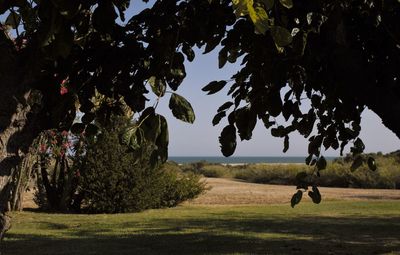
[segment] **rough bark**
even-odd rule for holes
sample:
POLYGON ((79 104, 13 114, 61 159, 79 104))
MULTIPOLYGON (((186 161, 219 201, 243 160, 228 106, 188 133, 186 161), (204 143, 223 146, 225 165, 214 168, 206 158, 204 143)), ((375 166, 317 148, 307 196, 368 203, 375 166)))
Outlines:
POLYGON ((13 211, 20 211, 24 208, 22 208, 23 198, 25 192, 28 187, 31 177, 33 169, 34 157, 34 156, 30 151, 25 157, 21 165, 18 169, 19 169, 16 174, 17 175, 17 179, 15 183, 15 185, 13 185, 12 193, 11 208, 9 208, 13 211))
POLYGON ((57 170, 58 160, 56 161, 53 173, 54 175, 52 179, 50 180, 48 175, 47 168, 46 159, 42 156, 40 159, 40 172, 42 180, 46 195, 47 201, 49 205, 52 209, 58 210, 59 200, 59 199, 56 188, 56 183, 51 183, 51 181, 52 180, 54 180, 57 170))
MULTIPOLYGON (((40 125, 40 119, 38 113, 35 108, 30 105, 29 101, 32 90, 29 86, 32 79, 27 71, 21 68, 22 64, 16 55, 9 43, 4 36, 4 34, 0 33, 0 97, 0 221, 8 222, 4 213, 10 209, 10 204, 12 197, 12 192, 19 192, 19 189, 15 189, 16 185, 15 180, 18 180, 18 172, 25 156, 28 152, 32 142, 41 130, 40 125)), ((0 228, 0 239, 4 233, 7 224, 3 224, 0 228)))

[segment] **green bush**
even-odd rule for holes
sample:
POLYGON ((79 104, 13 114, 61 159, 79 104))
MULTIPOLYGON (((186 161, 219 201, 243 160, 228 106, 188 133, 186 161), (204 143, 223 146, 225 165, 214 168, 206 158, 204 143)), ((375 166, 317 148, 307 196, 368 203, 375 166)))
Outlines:
POLYGON ((230 177, 229 174, 229 169, 226 167, 222 165, 207 165, 200 169, 199 173, 205 176, 206 177, 212 177, 217 178, 226 177, 230 177))
POLYGON ((195 198, 200 194, 204 192, 205 188, 205 182, 202 182, 199 175, 192 173, 184 173, 179 169, 174 168, 172 169, 168 168, 168 163, 163 166, 163 173, 161 176, 163 183, 164 190, 161 197, 161 202, 160 207, 173 207, 186 200, 195 198))
MULTIPOLYGON (((328 163, 327 168, 320 172, 320 177, 314 179, 319 186, 332 187, 374 188, 396 189, 400 188, 400 152, 396 152, 384 155, 380 153, 363 155, 366 159, 370 156, 375 158, 378 170, 374 171, 369 170, 367 165, 365 164, 355 171, 350 170, 353 160, 351 156, 336 159, 328 163)), ((296 176, 299 172, 305 172, 312 173, 315 168, 302 164, 250 164, 233 166, 201 162, 201 164, 197 163, 188 164, 183 166, 183 170, 202 174, 207 177, 216 177, 235 178, 254 183, 293 185, 297 185, 296 176)))
MULTIPOLYGON (((200 182, 199 177, 193 174, 184 174, 180 170, 173 167, 151 167, 147 160, 138 160, 137 156, 129 151, 125 145, 120 144, 118 130, 110 130, 104 129, 93 141, 88 144, 86 153, 83 157, 82 164, 80 168, 82 179, 81 184, 81 188, 83 192, 83 211, 93 213, 108 213, 137 212, 147 209, 174 206, 188 199, 196 198, 204 189, 204 184, 200 182)), ((119 130, 122 130, 124 126, 120 126, 119 130)))
POLYGON ((307 171, 308 167, 304 165, 290 164, 250 164, 244 168, 240 168, 240 166, 234 167, 241 169, 236 171, 235 178, 242 179, 250 182, 257 183, 263 183, 283 185, 295 185, 295 178, 298 172, 307 171))

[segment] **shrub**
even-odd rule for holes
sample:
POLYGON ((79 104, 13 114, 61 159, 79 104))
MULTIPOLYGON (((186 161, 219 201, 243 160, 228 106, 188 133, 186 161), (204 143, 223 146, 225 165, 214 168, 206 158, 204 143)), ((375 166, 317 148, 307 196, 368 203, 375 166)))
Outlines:
POLYGON ((204 167, 200 169, 200 173, 206 177, 212 177, 217 178, 226 177, 230 177, 229 170, 228 168, 222 165, 205 165, 207 166, 202 166, 204 167))
POLYGON ((163 166, 163 174, 160 176, 162 180, 162 187, 165 187, 161 197, 161 201, 160 207, 173 207, 186 200, 195 198, 200 194, 204 192, 205 188, 205 182, 201 181, 199 175, 192 173, 183 173, 179 168, 171 168, 168 163, 163 166))
MULTIPOLYGON (((81 188, 83 192, 83 209, 85 212, 98 213, 108 213, 135 212, 147 209, 174 206, 188 199, 192 199, 201 193, 204 189, 204 184, 199 181, 199 177, 193 174, 184 174, 177 169, 172 167, 152 167, 149 163, 147 159, 139 160, 135 154, 130 152, 127 147, 119 142, 119 131, 127 126, 121 125, 118 129, 109 130, 105 129, 93 141, 88 144, 86 153, 81 161, 80 172, 82 177, 81 184, 81 188)), ((114 126, 119 123, 114 122, 114 126)))

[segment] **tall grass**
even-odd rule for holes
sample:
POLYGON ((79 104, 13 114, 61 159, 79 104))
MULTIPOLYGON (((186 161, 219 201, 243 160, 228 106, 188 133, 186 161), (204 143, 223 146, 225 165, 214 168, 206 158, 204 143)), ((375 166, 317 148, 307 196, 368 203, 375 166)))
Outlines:
MULTIPOLYGON (((320 178, 316 178, 316 181, 319 186, 332 187, 376 188, 396 189, 400 188, 400 153, 392 153, 387 155, 377 154, 372 154, 366 155, 375 157, 378 170, 374 171, 369 170, 365 164, 355 171, 351 171, 350 167, 353 161, 351 157, 339 158, 333 161, 329 162, 327 168, 320 172, 320 178)), ((208 177, 227 178, 234 178, 256 183, 291 185, 296 185, 296 175, 301 172, 305 172, 312 173, 314 168, 303 164, 257 164, 235 165, 226 165, 203 162, 187 164, 181 166, 184 171, 191 171, 208 177)))

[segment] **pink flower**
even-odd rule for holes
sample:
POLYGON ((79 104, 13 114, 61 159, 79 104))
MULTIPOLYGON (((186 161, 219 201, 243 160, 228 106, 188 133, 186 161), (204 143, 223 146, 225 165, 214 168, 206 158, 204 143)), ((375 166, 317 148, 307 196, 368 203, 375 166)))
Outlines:
POLYGON ((67 78, 63 80, 62 79, 61 86, 65 86, 68 82, 68 78, 67 78))
POLYGON ((39 149, 41 153, 42 153, 46 152, 47 148, 46 144, 40 144, 40 149, 39 149))
POLYGON ((68 89, 66 87, 62 86, 61 88, 60 86, 60 94, 63 95, 67 93, 68 93, 68 89))
POLYGON ((63 148, 68 148, 70 146, 69 142, 65 142, 67 143, 63 143, 62 147, 63 145, 63 148))
POLYGON ((64 130, 65 131, 62 131, 61 135, 64 137, 68 136, 68 131, 64 130))

